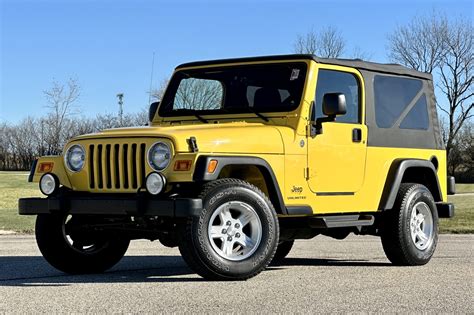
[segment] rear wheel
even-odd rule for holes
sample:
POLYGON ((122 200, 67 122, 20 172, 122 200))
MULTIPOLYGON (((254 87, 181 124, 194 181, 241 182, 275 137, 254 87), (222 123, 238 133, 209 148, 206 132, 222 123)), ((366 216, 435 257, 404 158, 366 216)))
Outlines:
POLYGON ((97 233, 81 233, 80 226, 82 219, 62 214, 58 215, 42 214, 37 217, 35 230, 37 243, 40 250, 44 257, 52 266, 61 271, 72 274, 99 273, 103 272, 118 263, 127 251, 130 241, 127 239, 122 239, 105 234, 97 233))
POLYGON ((258 188, 244 181, 235 179, 219 179, 205 186, 200 196, 203 201, 203 209, 199 217, 190 219, 186 225, 184 236, 179 248, 184 259, 193 270, 206 279, 215 280, 243 280, 253 277, 265 269, 272 259, 278 243, 279 229, 277 217, 271 202, 258 188))
POLYGON ((419 184, 403 183, 400 187, 394 207, 384 214, 383 223, 381 234, 382 245, 388 259, 395 265, 423 265, 428 263, 434 253, 438 239, 438 218, 437 209, 430 191, 424 186, 419 184))

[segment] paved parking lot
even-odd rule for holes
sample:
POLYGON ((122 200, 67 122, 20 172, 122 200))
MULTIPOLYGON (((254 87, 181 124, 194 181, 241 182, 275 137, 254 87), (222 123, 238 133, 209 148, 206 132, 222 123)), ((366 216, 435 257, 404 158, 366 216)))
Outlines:
POLYGON ((271 267, 255 278, 244 282, 207 282, 191 272, 180 257, 177 250, 163 247, 158 242, 134 241, 124 259, 111 271, 101 275, 69 276, 52 269, 41 257, 32 236, 9 236, 0 236, 0 313, 9 312, 82 312, 243 312, 248 313, 269 312, 425 312, 474 313, 474 235, 442 235, 435 257, 428 265, 420 267, 394 267, 386 260, 379 239, 374 237, 352 236, 342 242, 321 236, 308 241, 299 241, 283 265, 271 267))

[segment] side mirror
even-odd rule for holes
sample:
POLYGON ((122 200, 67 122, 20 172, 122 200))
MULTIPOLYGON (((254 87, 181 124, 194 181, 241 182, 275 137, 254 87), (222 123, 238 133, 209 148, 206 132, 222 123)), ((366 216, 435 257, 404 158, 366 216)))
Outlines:
MULTIPOLYGON (((322 109, 323 113, 326 117, 317 118, 315 122, 310 127, 310 134, 312 138, 319 134, 323 134, 323 128, 322 124, 325 122, 330 122, 335 121, 336 116, 346 114, 346 101, 344 93, 327 93, 323 95, 322 109)), ((314 110, 314 102, 312 105, 312 110, 314 110)))
POLYGON ((159 106, 160 102, 154 102, 150 105, 149 112, 149 120, 150 124, 152 122, 157 110, 159 106))
POLYGON ((323 114, 329 117, 334 118, 339 115, 343 115, 346 114, 347 109, 346 108, 346 102, 345 95, 341 93, 326 93, 323 97, 323 105, 322 103, 323 114))

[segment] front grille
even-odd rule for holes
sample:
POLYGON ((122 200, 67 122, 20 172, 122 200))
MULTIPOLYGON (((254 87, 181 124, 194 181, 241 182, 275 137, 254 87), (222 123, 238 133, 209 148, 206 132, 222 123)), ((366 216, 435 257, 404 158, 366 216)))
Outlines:
POLYGON ((89 188, 95 190, 135 190, 142 186, 145 178, 145 157, 146 143, 140 143, 116 144, 111 143, 109 144, 93 144, 89 145, 89 158, 88 162, 89 170, 89 188))

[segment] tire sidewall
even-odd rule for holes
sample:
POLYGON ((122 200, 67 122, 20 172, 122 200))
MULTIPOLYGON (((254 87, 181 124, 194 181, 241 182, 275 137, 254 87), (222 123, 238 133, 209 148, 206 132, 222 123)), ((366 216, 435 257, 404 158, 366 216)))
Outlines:
POLYGON ((44 214, 37 217, 35 232, 36 236, 37 244, 44 258, 54 267, 64 272, 74 274, 102 272, 116 264, 123 256, 127 250, 130 242, 128 239, 116 238, 110 238, 105 241, 104 246, 97 251, 93 252, 81 252, 72 248, 66 239, 63 231, 67 214, 44 214))
POLYGON ((214 272, 222 275, 231 277, 236 275, 240 276, 249 275, 253 273, 270 262, 275 252, 278 241, 279 234, 276 214, 272 207, 268 204, 264 197, 249 187, 237 184, 238 185, 230 185, 218 186, 207 193, 203 200, 203 209, 198 219, 194 220, 193 229, 193 243, 200 259, 204 264, 214 272), (230 201, 238 201, 247 203, 255 210, 262 224, 262 238, 255 252, 249 257, 240 261, 234 261, 228 260, 222 257, 213 249, 208 236, 208 230, 209 222, 213 214, 219 206, 230 201))
POLYGON ((402 243, 406 244, 405 248, 408 252, 409 256, 418 264, 424 264, 429 261, 432 256, 433 255, 437 245, 438 235, 438 218, 437 209, 432 196, 428 189, 422 186, 418 186, 410 192, 402 206, 401 213, 402 218, 401 232, 400 237, 402 237, 402 243), (413 242, 411 235, 410 224, 411 214, 414 206, 419 202, 423 202, 428 205, 433 219, 433 233, 430 246, 423 250, 418 249, 413 242))

